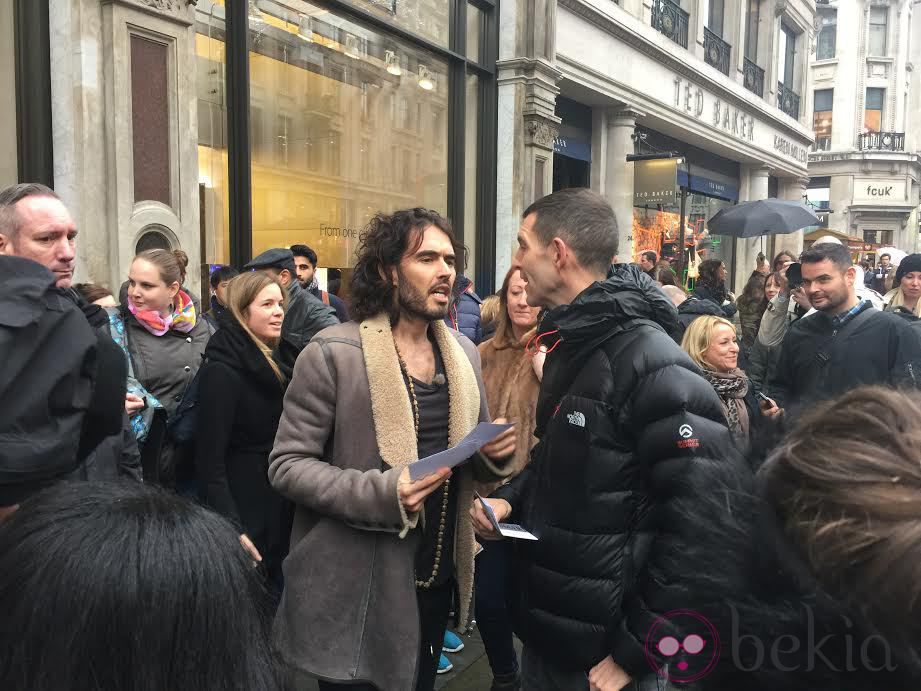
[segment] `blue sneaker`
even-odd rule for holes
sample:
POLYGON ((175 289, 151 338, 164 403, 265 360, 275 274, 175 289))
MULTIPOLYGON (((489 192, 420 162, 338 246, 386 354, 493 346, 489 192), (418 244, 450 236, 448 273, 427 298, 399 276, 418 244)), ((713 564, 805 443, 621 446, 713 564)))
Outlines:
POLYGON ((437 671, 437 674, 444 674, 449 672, 453 670, 453 665, 447 657, 443 654, 441 654, 439 660, 437 671))
POLYGON ((444 635, 442 651, 450 653, 457 653, 464 649, 464 644, 459 636, 450 630, 446 630, 444 635))

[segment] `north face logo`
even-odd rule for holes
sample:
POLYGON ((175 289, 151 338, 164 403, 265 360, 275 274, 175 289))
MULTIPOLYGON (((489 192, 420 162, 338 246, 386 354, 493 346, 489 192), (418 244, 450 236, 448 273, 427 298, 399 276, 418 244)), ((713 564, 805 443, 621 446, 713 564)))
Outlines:
POLYGON ((569 424, 580 427, 585 428, 585 417, 583 413, 579 412, 574 412, 567 415, 567 419, 569 424))

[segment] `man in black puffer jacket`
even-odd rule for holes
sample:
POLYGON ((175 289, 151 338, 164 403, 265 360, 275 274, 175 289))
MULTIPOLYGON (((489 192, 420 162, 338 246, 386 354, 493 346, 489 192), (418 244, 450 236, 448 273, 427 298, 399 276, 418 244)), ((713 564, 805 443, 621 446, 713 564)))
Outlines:
MULTIPOLYGON (((654 282, 635 265, 608 265, 617 248, 616 220, 608 203, 588 189, 566 189, 538 201, 525 212, 515 262, 527 282, 528 303, 549 308, 539 328, 540 342, 548 348, 537 412, 537 444, 525 472, 495 492, 490 501, 500 521, 509 515, 540 539, 519 545, 515 630, 524 642, 523 687, 531 691, 547 689, 618 689, 652 676, 656 650, 645 650, 645 640, 661 614, 689 607, 688 576, 720 567, 685 555, 685 547, 701 538, 694 526, 680 519, 702 496, 715 493, 726 477, 741 472, 727 456, 732 445, 719 399, 690 359, 669 336, 677 326, 677 311, 654 282)), ((479 535, 495 539, 480 506, 471 511, 479 535)))

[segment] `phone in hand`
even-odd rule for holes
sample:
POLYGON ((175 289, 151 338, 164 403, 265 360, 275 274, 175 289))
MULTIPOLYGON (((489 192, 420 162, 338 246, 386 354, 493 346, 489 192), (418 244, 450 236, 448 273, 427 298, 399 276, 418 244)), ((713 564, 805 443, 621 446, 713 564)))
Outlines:
POLYGON ((762 401, 766 402, 772 405, 774 404, 772 400, 766 396, 763 392, 757 392, 756 396, 762 401))

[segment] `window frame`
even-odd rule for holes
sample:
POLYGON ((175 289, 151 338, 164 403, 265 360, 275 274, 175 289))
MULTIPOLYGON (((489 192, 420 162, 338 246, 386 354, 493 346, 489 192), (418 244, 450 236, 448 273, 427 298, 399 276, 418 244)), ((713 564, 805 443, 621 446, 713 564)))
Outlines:
POLYGON ((836 58, 837 45, 837 8, 825 7, 819 7, 816 15, 821 18, 825 15, 833 16, 833 20, 827 26, 823 21, 816 40, 816 60, 828 60, 836 58), (822 36, 830 33, 831 55, 822 55, 821 49, 823 44, 822 40, 822 36))
MULTIPOLYGON (((481 291, 492 292, 494 287, 497 157, 497 110, 498 10, 496 0, 447 0, 449 11, 449 40, 447 48, 344 0, 310 0, 332 12, 433 53, 448 63, 447 152, 447 214, 461 240, 475 239, 476 257, 476 284, 481 291), (478 172, 476 219, 464 219, 466 77, 469 72, 480 77, 478 112, 479 132, 476 164, 478 172), (468 5, 480 10, 480 35, 479 56, 467 58, 467 17, 468 5)), ((225 80, 227 95, 229 230, 230 255, 233 264, 242 265, 251 260, 253 236, 252 209, 252 144, 250 128, 249 20, 247 2, 227 2, 226 7, 226 59, 225 80)))
POLYGON ((874 5, 869 8, 868 16, 867 41, 867 57, 888 57, 889 42, 890 8, 888 5, 874 5), (882 27, 881 35, 882 37, 882 51, 877 53, 873 48, 874 27, 882 27), (874 23, 874 13, 882 13, 884 18, 884 23, 874 23))

